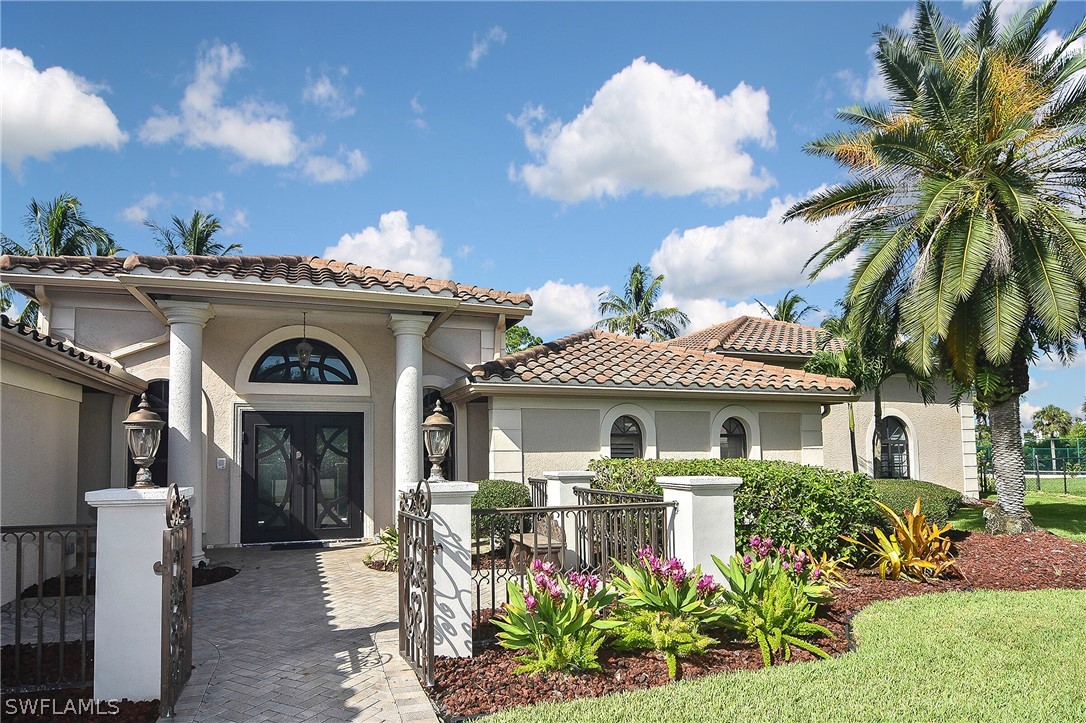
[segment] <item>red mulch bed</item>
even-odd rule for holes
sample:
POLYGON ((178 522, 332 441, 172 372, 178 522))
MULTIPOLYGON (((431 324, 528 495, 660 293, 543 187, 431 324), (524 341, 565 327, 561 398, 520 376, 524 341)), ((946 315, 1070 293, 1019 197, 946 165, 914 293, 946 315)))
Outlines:
MULTIPOLYGON (((83 688, 6 694, 0 695, 0 714, 4 721, 110 721, 127 723, 158 720, 160 710, 159 700, 145 701, 94 702, 93 686, 83 688)), ((31 683, 36 661, 36 645, 22 644, 20 681, 16 681, 14 645, 6 645, 0 648, 0 678, 4 686, 31 683)), ((59 679, 59 644, 43 644, 42 657, 42 679, 48 681, 59 679)), ((65 646, 65 675, 70 681, 81 678, 82 651, 80 642, 67 642, 65 646)), ((87 641, 87 678, 93 678, 93 641, 87 641)))
MULTIPOLYGON (((846 570, 849 588, 837 591, 837 600, 821 607, 816 621, 833 631, 837 638, 815 641, 827 652, 840 655, 849 648, 844 625, 853 614, 874 601, 952 590, 1027 590, 1057 588, 1086 589, 1086 546, 1045 532, 1019 536, 994 536, 983 533, 955 533, 958 558, 963 577, 927 584, 904 581, 882 581, 870 570, 846 570)), ((513 652, 500 648, 490 648, 469 659, 437 658, 433 698, 448 715, 456 717, 490 713, 520 705, 596 696, 668 684, 666 665, 654 651, 615 651, 605 648, 600 651, 601 672, 573 676, 562 674, 514 675, 513 652)), ((682 660, 682 677, 689 679, 713 673, 762 668, 761 651, 747 642, 725 641, 702 656, 682 660)), ((813 655, 798 649, 793 652, 793 662, 812 660, 813 655)), ((487 638, 494 633, 483 615, 487 638)))
POLYGON ((397 572, 397 566, 395 562, 379 560, 367 560, 363 563, 371 569, 384 572, 390 572, 394 573, 397 572))

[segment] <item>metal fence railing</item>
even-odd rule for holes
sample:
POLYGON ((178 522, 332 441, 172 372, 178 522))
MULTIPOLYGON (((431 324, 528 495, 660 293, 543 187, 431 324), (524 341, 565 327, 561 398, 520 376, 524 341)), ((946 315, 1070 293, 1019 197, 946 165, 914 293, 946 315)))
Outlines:
POLYGON ((593 573, 607 580, 612 571, 612 560, 632 564, 639 550, 649 547, 659 556, 666 556, 672 546, 670 524, 671 513, 678 503, 655 500, 648 502, 625 501, 619 504, 587 504, 557 507, 493 508, 472 510, 473 546, 471 580, 477 639, 489 637, 480 631, 484 621, 507 601, 507 584, 511 579, 522 584, 534 559, 554 563, 560 570, 593 573))
POLYGON ((531 505, 534 507, 544 507, 547 503, 547 480, 544 478, 529 478, 528 481, 530 493, 531 505))
POLYGON ((620 492, 593 488, 573 487, 579 504, 589 505, 606 504, 620 504, 628 502, 646 502, 651 503, 664 501, 662 495, 620 492))
POLYGON ((94 524, 0 527, 0 538, 5 576, 6 597, 14 596, 0 607, 3 644, 3 674, 0 686, 5 693, 85 687, 92 679, 94 600, 93 576, 96 528, 94 524))

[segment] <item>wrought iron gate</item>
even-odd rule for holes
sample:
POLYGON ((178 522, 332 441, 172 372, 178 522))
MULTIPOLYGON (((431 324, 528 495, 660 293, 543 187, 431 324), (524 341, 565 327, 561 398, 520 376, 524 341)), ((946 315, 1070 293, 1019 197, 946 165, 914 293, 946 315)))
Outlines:
POLYGON ((176 483, 168 487, 166 519, 168 528, 163 531, 163 559, 154 566, 155 573, 162 576, 162 636, 161 709, 164 717, 173 717, 175 704, 191 674, 192 664, 192 582, 193 526, 188 500, 180 496, 176 483))
POLYGON ((433 554, 437 547, 433 543, 433 521, 430 515, 430 490, 426 480, 421 480, 413 492, 402 494, 397 522, 399 545, 399 652, 412 666, 424 686, 431 687, 434 683, 434 637, 433 554))

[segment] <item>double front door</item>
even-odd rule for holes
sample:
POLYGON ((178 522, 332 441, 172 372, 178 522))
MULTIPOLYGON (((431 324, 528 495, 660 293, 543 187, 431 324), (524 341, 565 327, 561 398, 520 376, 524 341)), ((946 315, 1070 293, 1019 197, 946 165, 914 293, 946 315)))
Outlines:
POLYGON ((362 537, 362 480, 363 414, 325 413, 247 412, 243 420, 242 543, 253 543, 362 537))

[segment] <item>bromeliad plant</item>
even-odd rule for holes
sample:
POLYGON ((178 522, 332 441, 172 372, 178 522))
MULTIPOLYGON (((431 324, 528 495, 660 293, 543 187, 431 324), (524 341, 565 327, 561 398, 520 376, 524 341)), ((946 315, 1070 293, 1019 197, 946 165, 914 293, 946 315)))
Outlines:
POLYGON ((382 562, 386 570, 397 570, 399 563, 399 546, 398 533, 395 527, 389 526, 380 531, 376 539, 376 547, 366 559, 370 562, 382 562))
POLYGON ((728 583, 722 593, 731 603, 746 602, 763 594, 779 571, 784 571, 800 587, 811 603, 815 605, 834 600, 831 587, 843 585, 843 579, 838 568, 842 561, 823 555, 821 559, 816 560, 810 551, 775 544, 773 539, 754 535, 749 540, 749 551, 741 557, 736 553, 727 564, 714 556, 713 560, 728 583))
POLYGON ((725 613, 715 602, 719 587, 710 575, 703 575, 699 566, 689 571, 675 558, 662 560, 647 547, 638 552, 636 565, 628 565, 613 561, 618 572, 613 583, 621 595, 619 609, 615 616, 626 624, 613 631, 616 649, 655 649, 664 656, 670 677, 674 679, 681 676, 679 657, 702 654, 717 640, 702 633, 700 627, 721 624, 725 613))
POLYGON ((536 674, 549 671, 579 672, 600 669, 596 654, 604 639, 603 632, 623 625, 622 621, 600 618, 602 611, 617 598, 618 592, 603 583, 597 576, 574 573, 564 577, 553 563, 534 560, 523 590, 514 580, 508 583, 508 601, 504 607, 504 615, 491 621, 501 630, 498 635, 500 645, 509 649, 528 652, 515 658, 521 665, 513 672, 536 674))
POLYGON ((925 515, 921 513, 921 500, 918 496, 912 511, 903 510, 904 520, 885 504, 876 502, 886 515, 893 527, 889 536, 878 527, 874 528, 874 536, 866 536, 861 540, 841 536, 847 541, 857 545, 868 552, 867 559, 873 562, 881 579, 897 580, 902 577, 919 582, 925 582, 951 574, 960 574, 951 551, 951 541, 946 535, 950 528, 949 524, 943 527, 928 523, 925 515))

